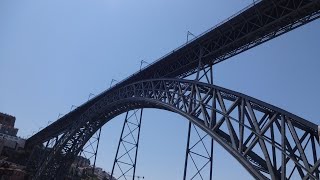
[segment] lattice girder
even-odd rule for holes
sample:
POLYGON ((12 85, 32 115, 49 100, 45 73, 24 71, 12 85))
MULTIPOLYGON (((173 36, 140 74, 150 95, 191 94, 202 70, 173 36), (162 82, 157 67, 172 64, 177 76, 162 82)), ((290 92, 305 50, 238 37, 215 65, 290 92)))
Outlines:
MULTIPOLYGON (((240 93, 212 85, 195 81, 172 79, 157 79, 155 80, 148 80, 139 82, 116 89, 108 93, 98 102, 86 110, 59 141, 47 157, 38 171, 36 177, 40 177, 45 170, 60 163, 59 159, 56 159, 56 154, 59 154, 67 159, 71 159, 76 156, 82 147, 94 133, 103 125, 114 117, 122 113, 132 109, 142 108, 157 108, 164 109, 175 112, 185 117, 206 132, 244 166, 253 177, 260 179, 288 179, 291 177, 299 177, 302 179, 319 179, 319 167, 320 162, 319 155, 320 149, 319 145, 318 128, 315 124, 276 107, 240 93)), ((60 173, 56 167, 57 171, 51 171, 53 177, 56 173, 60 173)), ((60 168, 60 170, 63 165, 68 167, 68 163, 64 163, 60 168)))
MULTIPOLYGON (((314 20, 320 18, 320 0, 261 0, 258 1, 214 27, 210 29, 195 39, 169 53, 145 68, 118 83, 116 87, 122 87, 135 82, 151 78, 184 78, 196 73, 197 71, 199 56, 202 56, 203 65, 206 67, 220 62, 274 38, 314 20)), ((63 131, 67 131, 74 121, 78 117, 88 108, 99 101, 107 92, 103 93, 89 101, 89 102, 78 107, 28 139, 25 147, 30 148, 47 140, 59 134, 63 131)))

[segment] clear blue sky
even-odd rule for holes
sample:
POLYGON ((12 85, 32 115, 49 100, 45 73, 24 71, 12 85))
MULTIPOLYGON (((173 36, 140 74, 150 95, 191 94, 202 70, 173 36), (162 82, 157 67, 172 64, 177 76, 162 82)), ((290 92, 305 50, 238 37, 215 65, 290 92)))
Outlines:
MULTIPOLYGON (((121 80, 139 69, 141 59, 151 62, 185 42, 187 30, 197 35, 237 12, 249 4, 253 0, 202 0, 198 1, 170 0, 142 0, 136 1, 114 0, 58 0, 54 1, 42 0, 16 1, 1 0, 0 6, 0 111, 16 116, 16 126, 20 129, 18 135, 27 136, 47 125, 48 121, 56 120, 59 113, 68 113, 72 105, 79 105, 87 100, 89 93, 97 94, 110 86, 111 79, 121 80)), ((319 92, 320 62, 320 21, 315 21, 280 37, 230 59, 215 66, 215 84, 241 92, 280 107, 315 123, 320 124, 320 113, 318 104, 320 100, 319 92)), ((187 129, 187 121, 176 114, 158 110, 146 110, 141 137, 137 174, 145 176, 147 180, 182 179, 187 129)), ((124 116, 119 116, 103 127, 101 147, 97 164, 110 172, 124 116)), ((251 179, 250 175, 229 155, 215 143, 214 154, 214 179, 251 179)))

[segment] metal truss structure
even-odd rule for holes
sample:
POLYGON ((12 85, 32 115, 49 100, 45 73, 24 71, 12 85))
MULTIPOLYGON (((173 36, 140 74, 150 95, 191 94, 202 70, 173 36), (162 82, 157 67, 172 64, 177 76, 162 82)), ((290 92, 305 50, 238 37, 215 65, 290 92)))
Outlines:
POLYGON ((35 173, 37 169, 41 166, 41 163, 50 152, 52 149, 58 142, 62 135, 54 137, 53 138, 46 141, 41 144, 34 147, 31 152, 27 164, 26 162, 26 167, 29 172, 34 173, 35 173))
POLYGON ((203 133, 203 131, 190 122, 189 121, 188 131, 188 135, 186 153, 184 172, 183 180, 189 179, 191 180, 198 179, 196 178, 203 180, 205 179, 212 180, 213 156, 213 140, 207 133, 203 133), (192 144, 191 140, 192 132, 196 134, 197 139, 192 144), (189 159, 193 162, 191 163, 187 163, 189 159), (193 165, 193 168, 188 166, 193 165), (205 141, 209 139, 209 142, 205 141), (210 147, 207 147, 209 143, 210 147))
POLYGON ((115 179, 133 179, 136 177, 135 173, 137 160, 138 148, 140 136, 141 123, 143 111, 143 109, 137 110, 127 111, 120 138, 112 170, 111 177, 117 175, 115 179))
POLYGON ((211 66, 242 52, 274 38, 307 23, 320 17, 320 0, 264 0, 248 7, 221 23, 201 35, 196 39, 166 55, 150 65, 118 83, 111 88, 93 98, 86 103, 75 109, 28 139, 27 143, 27 147, 32 147, 50 139, 67 131, 79 117, 82 114, 90 107, 102 98, 108 92, 115 88, 118 88, 142 80, 160 78, 185 78, 193 74, 197 71, 201 48, 206 50, 202 52, 203 62, 206 67, 211 66), (210 53, 207 49, 211 49, 210 53))
POLYGON ((93 173, 96 166, 97 153, 98 153, 100 139, 101 133, 101 127, 88 141, 84 147, 82 149, 79 154, 79 156, 81 156, 89 160, 91 164, 91 160, 93 162, 92 167, 93 167, 92 170, 93 173))
POLYGON ((123 83, 132 83, 143 79, 160 78, 185 78, 197 72, 198 62, 198 57, 202 48, 203 62, 208 66, 219 63, 229 58, 254 47, 281 35, 320 17, 320 0, 260 0, 244 9, 231 17, 205 32, 192 41, 189 40, 187 44, 174 50, 146 68, 139 73, 133 75, 126 79, 123 83))
POLYGON ((41 163, 45 157, 49 153, 51 148, 55 146, 55 145, 58 141, 59 138, 57 137, 55 137, 40 145, 36 146, 33 148, 27 163, 26 166, 29 172, 35 172, 40 165, 39 163, 41 163))
POLYGON ((216 86, 194 81, 175 79, 160 79, 156 80, 148 80, 135 83, 116 90, 110 93, 81 116, 77 124, 72 127, 60 140, 43 162, 38 171, 37 177, 50 172, 50 175, 58 173, 59 175, 62 166, 67 166, 65 159, 71 159, 77 154, 88 139, 104 124, 116 116, 131 109, 146 108, 158 108, 175 112, 183 116, 199 127, 207 133, 245 167, 252 176, 258 179, 285 179, 290 178, 293 174, 304 179, 318 179, 320 173, 319 171, 320 159, 318 159, 320 150, 318 132, 318 126, 312 123, 283 110, 248 96, 216 86), (56 153, 64 157, 63 163, 57 158, 56 153), (214 119, 218 120, 215 124, 211 123, 214 119))
MULTIPOLYGON (((187 142, 185 162, 183 178, 184 180, 188 179, 192 180, 197 179, 205 180, 204 179, 212 180, 213 164, 213 144, 214 142, 212 138, 208 136, 208 134, 204 132, 200 129, 195 126, 191 121, 189 121, 188 130, 187 142), (191 137, 196 137, 195 140, 191 137), (194 141, 192 144, 192 139, 194 141), (209 148, 208 146, 209 143, 209 148)), ((213 84, 213 65, 206 67, 205 66, 202 60, 203 56, 201 51, 198 60, 198 65, 196 73, 192 76, 187 77, 190 79, 193 79, 198 82, 203 82, 209 84, 213 84)), ((188 31, 188 35, 193 35, 193 34, 188 31)), ((213 123, 217 122, 214 119, 212 122, 213 123)))
POLYGON ((33 160, 36 171, 34 179, 50 179, 59 175, 63 175, 89 139, 105 124, 114 117, 127 111, 142 108, 159 108, 180 114, 209 135, 237 160, 255 179, 289 179, 293 177, 299 177, 303 179, 319 179, 320 174, 319 169, 320 164, 319 127, 315 124, 276 107, 243 94, 213 85, 212 78, 212 66, 235 55, 247 50, 316 19, 320 17, 320 0, 263 0, 252 5, 183 46, 136 73, 78 107, 28 139, 25 146, 30 149, 37 147, 41 149, 46 146, 45 143, 56 138, 56 142, 49 150, 44 157, 33 160))

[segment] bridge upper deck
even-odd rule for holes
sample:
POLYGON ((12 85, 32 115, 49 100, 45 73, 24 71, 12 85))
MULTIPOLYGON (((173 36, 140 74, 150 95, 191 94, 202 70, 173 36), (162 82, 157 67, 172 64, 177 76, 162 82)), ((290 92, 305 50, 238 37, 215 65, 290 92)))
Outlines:
POLYGON ((202 62, 206 64, 207 66, 218 63, 244 51, 256 46, 309 22, 320 17, 320 0, 263 0, 251 5, 230 18, 207 31, 192 41, 171 52, 145 68, 122 81, 113 87, 103 92, 91 100, 69 113, 31 137, 27 141, 27 145, 31 146, 45 141, 62 133, 87 109, 107 94, 118 88, 131 83, 145 79, 158 78, 164 77, 169 78, 183 78, 194 73, 197 67, 200 56, 202 62))

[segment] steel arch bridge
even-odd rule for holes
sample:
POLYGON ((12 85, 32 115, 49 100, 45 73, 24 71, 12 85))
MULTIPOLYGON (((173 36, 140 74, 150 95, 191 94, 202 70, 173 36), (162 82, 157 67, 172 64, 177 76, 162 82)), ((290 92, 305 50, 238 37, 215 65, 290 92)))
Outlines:
POLYGON ((106 123, 121 113, 140 108, 155 108, 167 110, 180 114, 207 133, 238 161, 255 179, 290 179, 294 173, 302 179, 319 179, 320 174, 319 143, 319 127, 315 124, 276 107, 243 94, 213 85, 212 71, 215 64, 316 19, 320 17, 320 0, 284 0, 274 1, 264 0, 250 6, 231 18, 184 46, 174 51, 158 61, 107 90, 58 120, 27 140, 27 148, 32 148, 56 138, 55 144, 51 148, 47 148, 44 157, 33 161, 35 172, 35 179, 61 178, 89 139, 106 123))
POLYGON ((306 147, 315 147, 319 152, 317 128, 316 125, 283 110, 248 96, 216 86, 204 83, 193 81, 174 79, 159 79, 144 81, 129 85, 119 89, 107 95, 93 106, 88 109, 79 119, 78 123, 69 130, 54 148, 51 153, 40 167, 39 172, 49 175, 67 167, 73 162, 73 158, 78 154, 83 146, 98 129, 114 117, 122 113, 132 109, 143 108, 156 108, 168 110, 179 114, 191 121, 209 134, 233 156, 257 179, 266 179, 265 174, 269 174, 272 179, 279 177, 286 171, 286 165, 290 161, 294 163, 295 167, 302 177, 310 177, 315 179, 319 178, 319 161, 315 153, 313 157, 307 157, 304 152, 306 147), (55 158, 56 154, 63 156, 63 159, 55 158), (298 135, 297 131, 303 131, 304 134, 298 135), (223 125, 224 123, 228 128, 224 130, 223 125), (295 142, 290 142, 292 138, 295 142), (271 147, 272 151, 266 147, 271 147), (277 137, 276 134, 282 135, 277 137), (291 154, 299 154, 294 156, 291 154))

